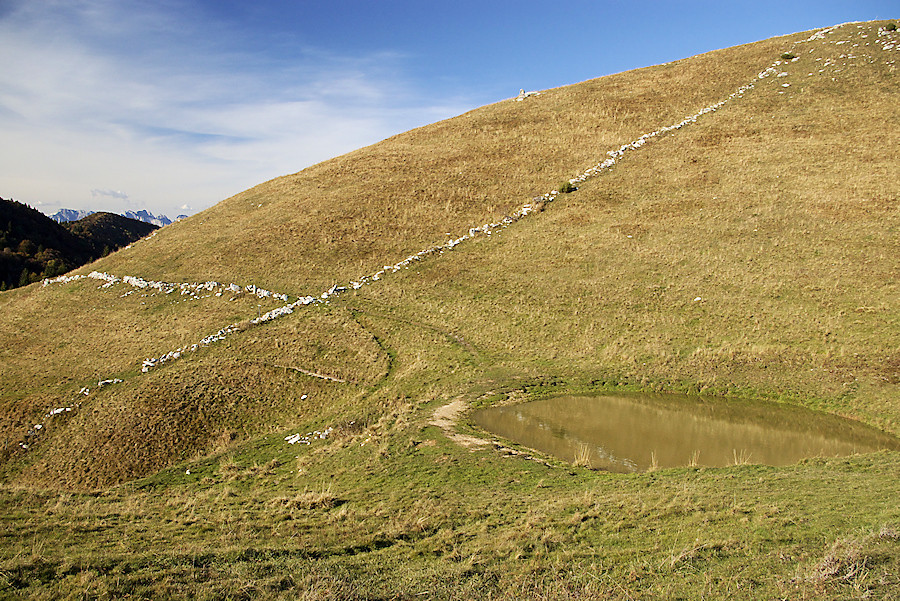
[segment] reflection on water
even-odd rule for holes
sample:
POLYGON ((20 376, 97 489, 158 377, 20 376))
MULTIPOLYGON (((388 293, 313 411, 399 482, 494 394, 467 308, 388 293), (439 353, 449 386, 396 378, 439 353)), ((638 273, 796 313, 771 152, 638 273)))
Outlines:
POLYGON ((618 395, 591 397, 558 397, 512 406, 487 408, 474 413, 474 421, 485 430, 568 461, 578 461, 596 468, 625 473, 645 470, 651 467, 704 466, 725 466, 740 463, 787 465, 809 457, 841 456, 887 449, 900 451, 900 440, 852 421, 795 407, 776 404, 662 395, 618 395))

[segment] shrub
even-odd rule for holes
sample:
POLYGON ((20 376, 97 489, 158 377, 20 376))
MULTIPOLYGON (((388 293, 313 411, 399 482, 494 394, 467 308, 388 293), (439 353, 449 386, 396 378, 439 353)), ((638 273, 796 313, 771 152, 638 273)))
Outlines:
POLYGON ((886 25, 885 29, 888 31, 896 31, 898 27, 896 23, 892 22, 886 25))
POLYGON ((791 60, 795 58, 797 56, 789 52, 788 52, 781 54, 781 58, 784 60, 791 60))
POLYGON ((576 191, 578 188, 571 183, 567 181, 562 184, 557 188, 560 193, 570 193, 576 191))

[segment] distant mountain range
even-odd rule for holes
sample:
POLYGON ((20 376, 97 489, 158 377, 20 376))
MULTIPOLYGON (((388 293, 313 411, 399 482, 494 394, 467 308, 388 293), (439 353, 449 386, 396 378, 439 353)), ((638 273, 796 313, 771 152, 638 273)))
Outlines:
POLYGON ((61 209, 49 217, 49 218, 58 223, 63 223, 78 220, 95 213, 94 211, 90 211, 71 209, 61 209))
MULTIPOLYGON (((137 211, 126 211, 120 215, 127 218, 155 225, 161 227, 171 224, 173 220, 164 215, 156 216, 144 209, 137 211)), ((62 223, 80 220, 95 213, 94 211, 79 210, 71 209, 61 209, 49 217, 58 223, 62 223)), ((174 221, 178 221, 187 217, 186 215, 178 215, 174 221)))
MULTIPOLYGON (((0 290, 26 285, 44 278, 62 274, 108 254, 149 234, 160 226, 155 223, 105 212, 89 213, 77 219, 60 223, 25 204, 0 198, 0 290)), ((77 215, 79 211, 65 210, 69 216, 77 215)), ((154 217, 145 211, 140 211, 150 218, 154 217)))

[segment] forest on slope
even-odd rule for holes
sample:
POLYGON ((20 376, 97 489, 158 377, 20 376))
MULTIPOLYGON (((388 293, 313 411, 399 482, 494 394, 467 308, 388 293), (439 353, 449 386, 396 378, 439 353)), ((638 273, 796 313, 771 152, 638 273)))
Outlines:
POLYGON ((60 275, 108 254, 149 234, 158 227, 110 213, 96 213, 77 221, 59 224, 35 209, 17 201, 0 198, 0 290, 10 289, 60 275))

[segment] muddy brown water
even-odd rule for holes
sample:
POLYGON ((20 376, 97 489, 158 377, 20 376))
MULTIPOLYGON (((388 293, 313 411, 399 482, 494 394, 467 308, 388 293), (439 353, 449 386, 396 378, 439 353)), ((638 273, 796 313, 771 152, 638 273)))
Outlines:
POLYGON ((850 420, 797 407, 779 404, 667 395, 606 395, 602 396, 562 396, 511 406, 493 407, 476 411, 472 417, 479 427, 502 437, 565 460, 620 473, 645 471, 652 467, 666 468, 692 465, 718 467, 746 463, 779 466, 793 464, 805 458, 842 456, 884 450, 900 450, 900 439, 850 420))

